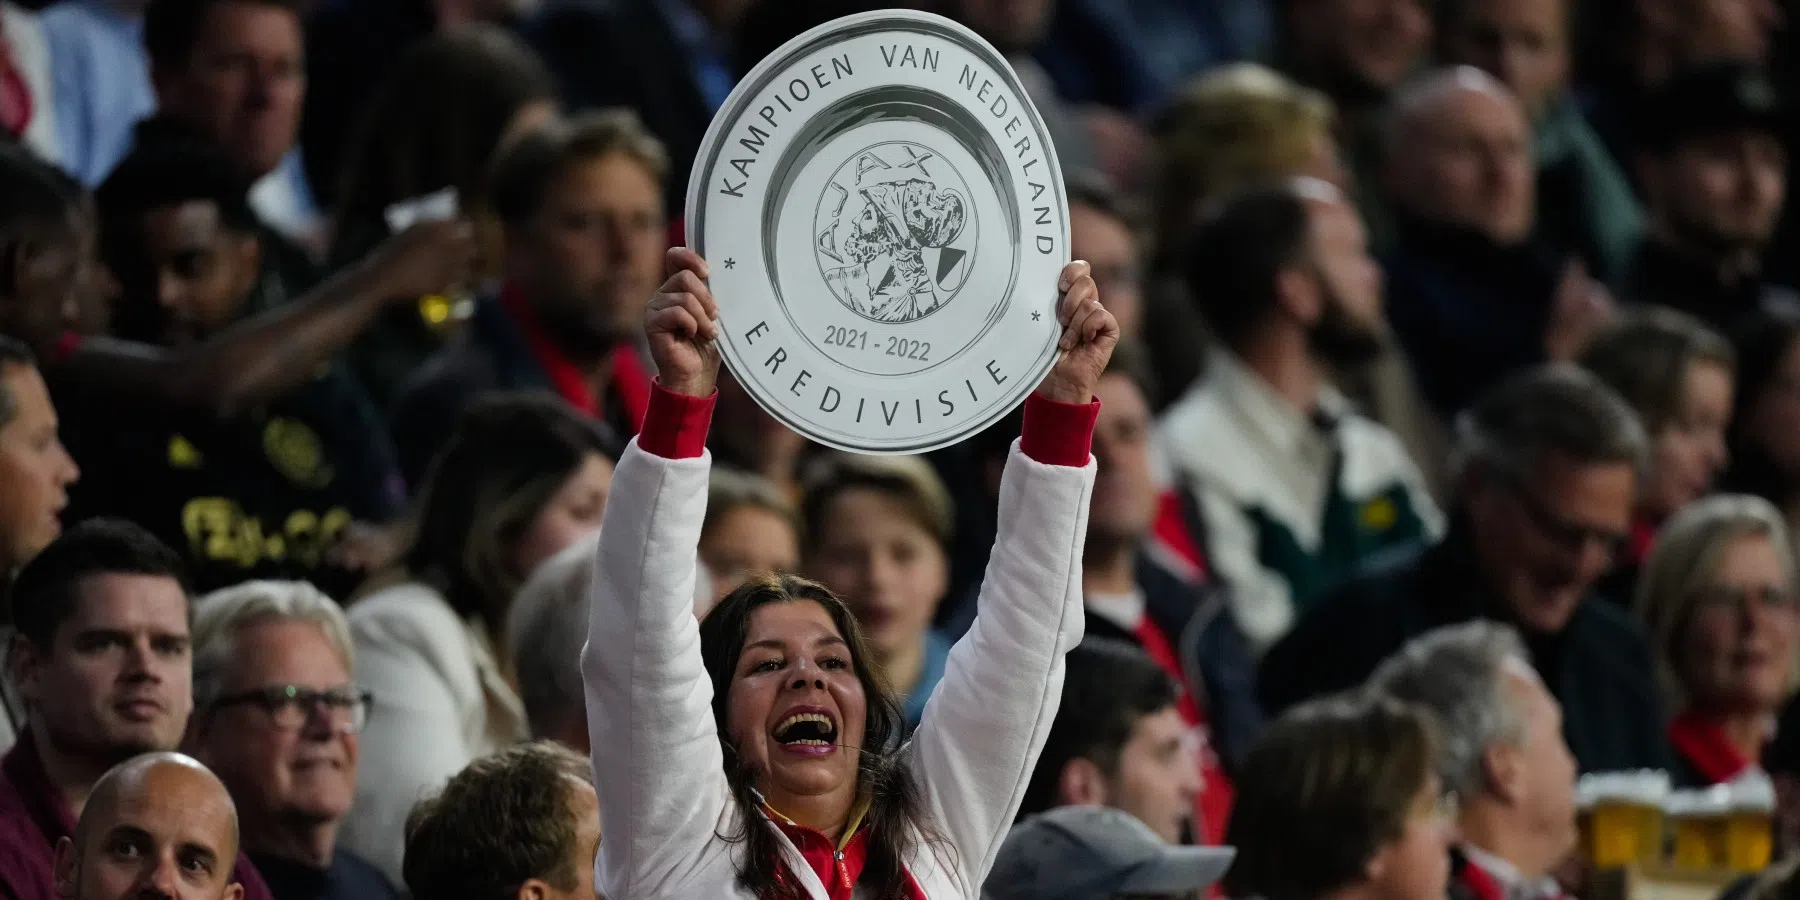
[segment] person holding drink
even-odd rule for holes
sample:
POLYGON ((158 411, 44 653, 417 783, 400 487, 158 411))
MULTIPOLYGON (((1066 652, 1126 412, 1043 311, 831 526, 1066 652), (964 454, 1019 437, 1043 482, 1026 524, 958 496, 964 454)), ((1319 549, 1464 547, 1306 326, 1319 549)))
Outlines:
POLYGON ((608 749, 594 760, 603 835, 595 869, 600 894, 644 900, 693 897, 974 900, 1015 812, 1056 708, 1066 653, 1082 635, 1081 553, 1093 476, 1089 444, 1098 408, 1092 392, 1120 334, 1083 262, 1069 264, 1060 275, 1060 358, 1026 405, 1022 437, 1007 461, 1000 500, 998 536, 972 630, 952 649, 944 679, 910 742, 901 745, 902 708, 875 675, 868 645, 843 601, 815 582, 791 576, 759 577, 734 590, 698 624, 692 615, 695 550, 703 523, 709 460, 705 447, 719 366, 717 306, 707 285, 709 265, 689 249, 668 251, 668 279, 650 304, 644 330, 659 374, 642 431, 620 460, 599 542, 588 642, 582 661, 592 744, 608 749))

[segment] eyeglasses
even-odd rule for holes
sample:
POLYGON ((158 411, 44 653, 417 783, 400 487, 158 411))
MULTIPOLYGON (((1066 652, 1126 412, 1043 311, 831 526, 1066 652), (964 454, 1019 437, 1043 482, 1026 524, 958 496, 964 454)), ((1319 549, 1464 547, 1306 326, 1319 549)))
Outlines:
POLYGON ((1695 597, 1695 606, 1699 612, 1717 611, 1734 613, 1755 608, 1766 608, 1776 612, 1791 613, 1800 612, 1800 600, 1794 593, 1774 587, 1743 588, 1718 586, 1702 589, 1695 597))
POLYGON ((219 698, 210 705, 215 710, 240 705, 248 705, 261 709, 277 729, 296 730, 306 727, 318 713, 350 734, 360 733, 366 723, 369 707, 373 699, 372 692, 355 685, 321 691, 291 685, 273 685, 219 698))
POLYGON ((1597 542, 1609 558, 1616 557, 1628 540, 1628 535, 1608 529, 1597 528, 1565 519, 1551 510, 1523 483, 1513 480, 1510 492, 1531 521, 1534 528, 1548 541, 1569 552, 1579 553, 1591 542, 1597 542))

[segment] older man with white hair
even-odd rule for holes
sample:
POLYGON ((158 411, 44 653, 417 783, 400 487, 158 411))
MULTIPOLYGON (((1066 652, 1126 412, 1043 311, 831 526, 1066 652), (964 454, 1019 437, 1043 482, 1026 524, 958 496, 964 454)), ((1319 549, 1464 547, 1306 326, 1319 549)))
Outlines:
POLYGON ((1506 625, 1480 620, 1434 630, 1414 639, 1381 666, 1370 679, 1368 689, 1421 707, 1433 714, 1439 729, 1438 771, 1445 787, 1461 798, 1459 823, 1462 842, 1455 852, 1451 900, 1549 900, 1562 894, 1551 873, 1575 848, 1578 835, 1574 800, 1576 765, 1562 734, 1560 706, 1542 682, 1518 633, 1506 625))
POLYGON ((372 697, 352 680, 353 652, 345 617, 336 603, 307 582, 251 581, 207 595, 194 603, 193 646, 194 712, 189 721, 185 746, 224 781, 240 813, 242 846, 267 881, 276 900, 397 900, 401 895, 372 864, 335 845, 340 823, 352 807, 358 758, 358 736, 370 712, 372 697))

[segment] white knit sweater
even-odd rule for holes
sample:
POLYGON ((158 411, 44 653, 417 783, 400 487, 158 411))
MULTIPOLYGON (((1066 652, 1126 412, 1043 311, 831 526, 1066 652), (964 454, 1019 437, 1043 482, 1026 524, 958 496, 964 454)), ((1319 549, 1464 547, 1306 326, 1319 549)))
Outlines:
MULTIPOLYGON (((727 785, 693 610, 695 552, 704 518, 710 457, 670 460, 642 451, 634 440, 617 467, 600 537, 588 642, 581 657, 602 829, 595 886, 611 900, 754 900, 736 885, 736 857, 744 845, 723 840, 737 828, 738 809, 727 785)), ((974 900, 1012 822, 1058 706, 1066 653, 1083 635, 1080 562, 1095 468, 1044 465, 1024 456, 1015 445, 1005 469, 999 505, 999 534, 979 598, 979 614, 971 630, 952 650, 945 673, 906 752, 920 780, 931 821, 951 846, 945 851, 924 847, 907 867, 929 900, 974 900)), ((770 824, 791 871, 816 900, 827 900, 826 888, 779 829, 770 824)))

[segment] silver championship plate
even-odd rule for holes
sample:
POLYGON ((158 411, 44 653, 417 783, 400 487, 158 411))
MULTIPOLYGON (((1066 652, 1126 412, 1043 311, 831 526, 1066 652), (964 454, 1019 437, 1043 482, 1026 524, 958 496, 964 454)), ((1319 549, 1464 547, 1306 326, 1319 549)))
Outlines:
POLYGON ((719 299, 722 355, 731 373, 763 408, 795 431, 837 449, 874 454, 920 453, 960 441, 1000 419, 1034 389, 1056 360, 1058 277, 1069 256, 1067 203, 1059 164, 1045 126, 1012 69, 992 46, 948 18, 892 9, 849 16, 804 33, 761 62, 736 88, 710 125, 692 172, 686 207, 687 243, 710 263, 712 292, 719 299))

